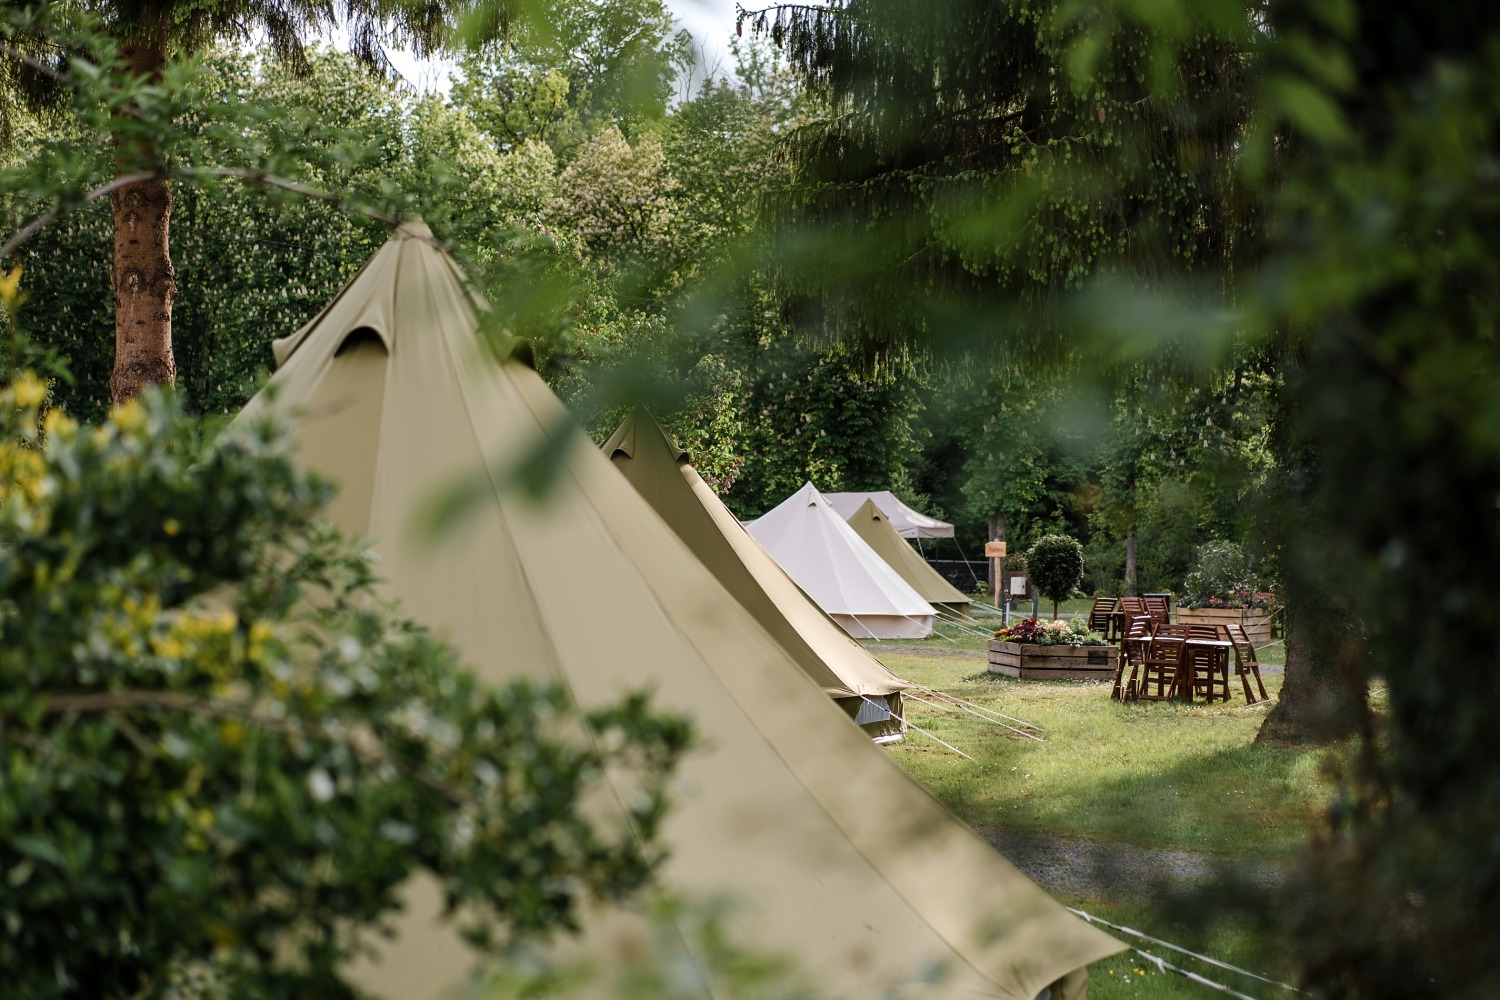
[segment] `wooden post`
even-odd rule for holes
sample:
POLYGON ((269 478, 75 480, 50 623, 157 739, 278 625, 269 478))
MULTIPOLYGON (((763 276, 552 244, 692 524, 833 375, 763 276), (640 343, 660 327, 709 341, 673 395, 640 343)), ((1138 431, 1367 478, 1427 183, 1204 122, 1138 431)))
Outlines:
POLYGON ((990 540, 985 547, 985 555, 991 559, 995 582, 995 606, 1000 609, 1004 606, 1000 603, 1003 598, 1005 587, 1003 572, 1003 565, 1006 552, 1006 542, 1002 540, 990 540))
MULTIPOLYGON (((1002 619, 1002 627, 1009 627, 1009 595, 1006 593, 997 595, 1002 603, 997 603, 997 607, 1001 609, 1002 619)), ((1004 564, 1005 560, 1003 556, 998 558, 997 563, 997 579, 1003 581, 1004 579, 1004 564)))

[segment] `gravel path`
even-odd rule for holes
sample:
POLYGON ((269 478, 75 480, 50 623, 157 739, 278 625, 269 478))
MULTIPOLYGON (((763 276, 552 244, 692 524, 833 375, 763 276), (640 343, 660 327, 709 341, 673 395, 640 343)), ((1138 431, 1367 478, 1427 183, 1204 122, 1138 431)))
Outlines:
MULTIPOLYGON (((1022 872, 1049 891, 1065 896, 1122 901, 1148 901, 1185 892, 1220 879, 1220 866, 1230 863, 1229 859, 1207 853, 1160 849, 996 828, 977 828, 977 832, 1022 872)), ((1283 865, 1272 861, 1247 862, 1233 859, 1233 875, 1267 889, 1283 885, 1290 874, 1283 865)))

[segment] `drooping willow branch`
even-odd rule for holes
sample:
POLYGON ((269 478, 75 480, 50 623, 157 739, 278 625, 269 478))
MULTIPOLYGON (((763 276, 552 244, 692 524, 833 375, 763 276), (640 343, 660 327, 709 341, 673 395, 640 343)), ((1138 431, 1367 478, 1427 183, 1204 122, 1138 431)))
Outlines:
POLYGON ((119 176, 86 192, 76 204, 60 205, 33 219, 14 234, 0 249, 0 261, 5 260, 28 239, 43 228, 79 206, 91 204, 128 185, 152 179, 173 180, 190 180, 198 178, 228 179, 282 190, 343 209, 349 209, 430 243, 444 250, 449 250, 428 234, 411 227, 380 210, 348 199, 343 196, 260 170, 248 168, 198 167, 133 173, 119 176))

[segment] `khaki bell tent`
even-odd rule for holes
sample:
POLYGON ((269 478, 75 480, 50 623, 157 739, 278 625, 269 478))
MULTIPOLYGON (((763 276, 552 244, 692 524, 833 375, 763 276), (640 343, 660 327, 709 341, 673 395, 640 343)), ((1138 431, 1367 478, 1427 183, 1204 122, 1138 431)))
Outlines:
POLYGON ((800 589, 753 537, 749 534, 690 463, 686 452, 674 444, 650 413, 638 407, 603 444, 603 452, 686 545, 808 675, 872 736, 880 738, 898 737, 905 728, 901 691, 908 687, 823 613, 800 589))
POLYGON ((923 638, 931 634, 936 611, 879 556, 833 510, 810 482, 776 507, 744 526, 809 597, 854 638, 923 638))
POLYGON ((823 493, 824 497, 841 517, 847 520, 867 501, 874 501, 878 509, 884 513, 899 536, 910 539, 954 538, 954 526, 950 523, 933 518, 914 509, 887 490, 867 492, 839 492, 823 493))
POLYGON ((904 580, 925 600, 939 609, 961 614, 966 613, 971 600, 941 576, 896 532, 889 519, 872 499, 867 499, 847 520, 851 528, 904 580))
MULTIPOLYGON (((319 316, 276 348, 281 367, 239 419, 290 418, 302 460, 341 485, 331 515, 347 533, 368 538, 380 561, 384 593, 455 644, 479 677, 498 684, 521 679, 560 683, 585 708, 611 702, 626 692, 649 688, 658 707, 690 715, 704 739, 673 777, 673 811, 662 832, 669 854, 650 889, 693 900, 726 899, 736 907, 730 930, 744 946, 796 960, 830 997, 1009 998, 1031 1000, 1051 985, 1054 998, 1079 996, 1085 965, 1122 949, 1118 942, 1082 923, 1018 872, 911 780, 854 726, 721 585, 567 417, 560 402, 530 367, 496 361, 477 336, 476 306, 455 263, 419 231, 398 232, 319 316), (431 540, 420 528, 436 489, 464 483, 480 497, 461 524, 431 540), (546 447, 558 464, 549 491, 541 499, 516 487, 505 473, 546 447)), ((434 1000, 458 995, 471 980, 474 961, 456 931, 441 920, 441 901, 432 879, 417 878, 405 893, 409 904, 377 956, 354 970, 361 987, 389 1000, 434 1000)), ((623 904, 587 910, 570 950, 602 961, 658 938, 637 909, 623 904)), ((685 953, 679 967, 700 978, 704 1000, 726 992, 685 953)), ((693 938, 680 927, 676 947, 693 938)), ((608 793, 596 805, 616 809, 608 793)))

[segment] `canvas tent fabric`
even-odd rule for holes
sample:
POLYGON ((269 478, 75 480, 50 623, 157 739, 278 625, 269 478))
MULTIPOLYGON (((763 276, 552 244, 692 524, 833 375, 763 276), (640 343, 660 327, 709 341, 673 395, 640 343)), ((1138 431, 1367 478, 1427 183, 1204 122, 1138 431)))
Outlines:
POLYGON ((648 412, 639 407, 624 420, 603 445, 604 454, 729 592, 740 602, 802 669, 874 737, 897 735, 903 731, 904 708, 901 693, 907 686, 822 612, 739 522, 690 463, 688 453, 676 445, 648 412))
POLYGON ((903 502, 890 491, 874 491, 870 492, 832 492, 822 494, 839 516, 847 520, 866 500, 873 500, 877 506, 889 519, 897 534, 904 538, 954 538, 954 526, 950 523, 933 518, 918 511, 903 502))
POLYGON ((922 638, 931 634, 936 611, 853 531, 832 509, 812 484, 808 483, 762 517, 746 523, 746 528, 805 593, 854 638, 922 638))
MULTIPOLYGON (((562 684, 586 708, 612 702, 626 692, 649 689, 658 708, 690 715, 705 738, 673 777, 673 810, 662 832, 669 852, 652 891, 730 901, 738 942, 800 963, 825 995, 1032 1000, 1052 982, 1076 997, 1083 966, 1123 947, 1066 912, 926 793, 855 727, 721 585, 567 417, 560 402, 530 367, 497 361, 478 338, 476 309, 455 263, 418 233, 398 232, 328 308, 283 345, 281 368, 240 416, 246 422, 273 415, 291 420, 300 459, 341 486, 330 513, 345 533, 366 537, 378 557, 384 594, 453 643, 481 679, 499 684, 522 678, 562 684), (460 525, 432 539, 419 529, 436 490, 464 482, 478 499, 460 525), (557 464, 550 491, 538 501, 505 474, 545 448, 557 464)), ((437 1000, 465 987, 473 963, 458 933, 440 920, 440 900, 431 878, 414 880, 392 938, 357 972, 360 986, 388 1000, 437 1000)), ((636 911, 622 904, 584 912, 577 947, 600 960, 659 938, 636 911)), ((680 967, 706 978, 708 965, 683 955, 680 967)), ((704 978, 704 1000, 727 991, 704 978)), ((687 933, 666 935, 686 950, 687 933)))
POLYGON ((971 604, 971 599, 956 588, 933 569, 894 529, 889 519, 871 499, 864 502, 847 520, 852 529, 925 600, 937 607, 962 612, 971 604))

